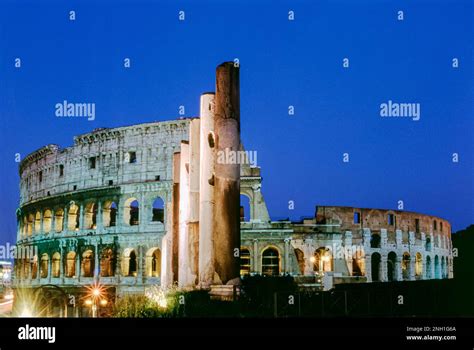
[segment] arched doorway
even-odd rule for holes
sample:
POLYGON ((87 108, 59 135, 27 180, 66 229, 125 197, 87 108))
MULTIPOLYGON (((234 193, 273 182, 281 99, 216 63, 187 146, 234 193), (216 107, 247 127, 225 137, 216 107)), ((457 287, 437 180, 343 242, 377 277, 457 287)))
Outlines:
POLYGON ((313 270, 319 272, 328 272, 333 270, 333 264, 331 250, 328 248, 324 247, 320 247, 315 251, 314 255, 314 259, 313 270))
POLYGON ((381 255, 376 252, 371 255, 371 270, 372 282, 377 282, 381 280, 381 255))
POLYGON ((415 256, 415 273, 416 279, 422 279, 423 273, 423 262, 421 253, 417 252, 415 256))
POLYGON ((403 255, 402 262, 402 274, 403 280, 409 280, 410 278, 410 254, 407 252, 406 251, 403 255))
POLYGON ((92 250, 87 250, 83 253, 82 258, 82 276, 85 277, 93 277, 94 275, 94 256, 92 250))
POLYGON ((436 279, 440 279, 440 270, 439 257, 436 255, 434 259, 434 278, 436 279))
POLYGON ((388 254, 387 261, 387 275, 388 281, 396 281, 397 279, 396 267, 397 261, 397 256, 395 252, 391 252, 388 254))
POLYGON ((431 279, 432 277, 432 265, 431 258, 432 257, 428 256, 426 258, 426 268, 425 266, 426 271, 425 273, 426 279, 431 279))

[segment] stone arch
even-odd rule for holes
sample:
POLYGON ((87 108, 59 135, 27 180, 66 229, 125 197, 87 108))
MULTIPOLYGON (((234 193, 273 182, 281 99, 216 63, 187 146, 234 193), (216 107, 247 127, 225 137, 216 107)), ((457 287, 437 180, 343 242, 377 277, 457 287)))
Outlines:
POLYGON ((80 216, 79 211, 79 207, 73 202, 72 202, 69 207, 68 214, 68 230, 71 231, 75 231, 79 230, 80 226, 79 221, 80 223, 79 216, 80 216))
POLYGON ((36 234, 40 233, 41 229, 41 215, 40 211, 37 211, 35 215, 34 226, 34 230, 35 234, 36 234))
POLYGON ((381 257, 380 253, 376 252, 373 252, 371 256, 371 272, 372 282, 378 282, 382 280, 382 270, 381 257))
POLYGON ((440 273, 441 277, 441 278, 445 278, 445 258, 443 255, 441 258, 441 271, 440 269, 441 275, 440 273))
POLYGON ((81 266, 82 276, 85 277, 93 277, 94 275, 94 254, 92 250, 88 248, 82 255, 82 259, 81 266))
POLYGON ((305 260, 304 253, 301 249, 295 248, 294 251, 296 258, 299 270, 299 274, 302 275, 306 274, 305 273, 305 260))
POLYGON ((97 204, 94 202, 90 202, 86 204, 85 208, 85 212, 84 223, 85 229, 96 229, 97 221, 97 204))
POLYGON ((240 275, 243 276, 250 275, 251 269, 251 256, 250 249, 247 247, 241 247, 240 252, 240 275))
POLYGON ((133 277, 137 277, 138 267, 138 261, 136 251, 132 248, 126 248, 124 251, 122 263, 122 270, 123 276, 133 277))
POLYGON ((103 226, 106 227, 112 227, 116 226, 117 210, 117 206, 116 202, 109 200, 104 202, 103 209, 103 226))
POLYGON ((395 252, 392 251, 388 254, 387 259, 387 275, 388 281, 395 281, 398 279, 397 272, 397 256, 395 252))
POLYGON ((139 209, 139 204, 138 200, 134 197, 130 197, 125 201, 124 206, 123 219, 124 217, 124 223, 131 226, 138 225, 139 225, 139 220, 140 216, 139 209))
POLYGON ((251 197, 249 194, 240 192, 240 221, 243 222, 248 222, 252 220, 253 218, 252 212, 251 197))
POLYGON ((52 227, 52 212, 50 209, 46 209, 43 214, 43 229, 44 233, 48 233, 51 231, 52 227))
POLYGON ((64 210, 60 208, 54 211, 56 212, 54 213, 55 217, 55 232, 59 232, 58 233, 63 231, 64 221, 64 210))
POLYGON ((49 267, 49 256, 47 253, 43 253, 41 256, 40 271, 40 278, 46 278, 48 277, 49 267))
POLYGON ((31 212, 28 216, 27 223, 27 235, 30 236, 33 234, 33 230, 34 222, 35 219, 33 214, 31 212))
POLYGON ((419 252, 417 252, 415 256, 415 274, 416 278, 421 279, 422 279, 423 275, 423 261, 422 254, 419 252))
POLYGON ((432 277, 432 265, 431 258, 428 254, 426 257, 425 270, 426 270, 425 275, 426 279, 431 279, 432 277))
POLYGON ((439 259, 438 255, 435 255, 434 260, 434 277, 435 279, 439 279, 440 277, 440 266, 439 259))
POLYGON ((52 256, 52 276, 53 278, 57 278, 60 277, 60 271, 61 261, 61 257, 59 252, 55 252, 52 256))
POLYGON ((410 264, 411 258, 409 253, 408 252, 404 252, 402 258, 402 274, 403 280, 409 280, 410 278, 410 268, 411 270, 410 264))
MULTIPOLYGON (((38 256, 36 255, 35 254, 31 262, 31 278, 34 279, 36 279, 38 275, 38 256)), ((28 265, 30 265, 30 264, 26 263, 25 266, 28 270, 28 265)), ((25 274, 27 277, 29 273, 27 272, 25 274)))
POLYGON ((156 197, 153 202, 152 205, 152 221, 155 222, 159 222, 164 223, 164 200, 160 197, 156 197))
POLYGON ((431 236, 427 236, 425 240, 425 250, 427 251, 431 251, 431 245, 432 247, 431 240, 431 236))
POLYGON ((66 277, 67 277, 71 278, 76 276, 76 253, 73 251, 69 251, 66 256, 66 277))
POLYGON ((358 250, 357 248, 352 256, 352 276, 364 276, 365 274, 365 254, 363 250, 358 248, 358 250))
POLYGON ((381 246, 381 237, 379 233, 372 233, 371 236, 370 243, 370 247, 373 248, 380 248, 381 246))
POLYGON ((320 247, 315 251, 314 256, 313 270, 315 271, 322 272, 326 272, 333 271, 333 261, 332 252, 330 248, 326 247, 320 247))
POLYGON ((114 276, 115 268, 115 257, 112 249, 110 248, 106 248, 102 250, 100 258, 100 276, 103 277, 110 277, 114 276))
POLYGON ((279 276, 281 269, 281 261, 280 257, 281 255, 278 248, 274 246, 268 246, 263 249, 262 254, 262 274, 266 276, 279 276))
POLYGON ((147 251, 146 256, 146 276, 149 277, 161 277, 161 251, 160 249, 156 247, 152 247, 147 251))

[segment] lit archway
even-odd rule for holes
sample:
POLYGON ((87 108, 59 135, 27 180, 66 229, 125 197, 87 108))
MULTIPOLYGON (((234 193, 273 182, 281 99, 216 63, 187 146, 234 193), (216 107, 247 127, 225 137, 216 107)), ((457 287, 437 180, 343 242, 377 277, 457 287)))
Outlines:
POLYGON ((245 276, 250 274, 251 266, 251 257, 249 249, 245 248, 241 248, 240 251, 240 274, 241 276, 245 276))
POLYGON ((52 276, 53 278, 57 278, 60 277, 60 265, 61 263, 60 254, 59 252, 55 252, 52 257, 52 276))
POLYGON ((86 205, 85 210, 85 220, 84 224, 86 229, 96 229, 97 219, 97 207, 96 203, 92 202, 86 205))
POLYGON ((48 233, 51 231, 52 227, 52 213, 50 209, 48 209, 44 211, 43 218, 43 229, 44 233, 48 233))
POLYGON ((397 275, 397 271, 396 267, 397 263, 397 256, 395 252, 390 252, 387 257, 387 277, 388 281, 396 281, 398 276, 397 275))
POLYGON ((280 257, 279 253, 277 249, 272 247, 268 247, 263 251, 262 256, 262 274, 266 276, 278 276, 280 273, 280 257))
POLYGON ((328 272, 333 270, 332 262, 333 264, 332 254, 330 249, 325 247, 320 247, 315 251, 314 256, 313 270, 315 271, 322 272, 328 272))
POLYGON ((76 273, 76 253, 73 251, 71 251, 67 253, 66 260, 66 277, 72 278, 75 277, 76 273))
POLYGON ((113 252, 111 248, 107 248, 102 251, 102 252, 100 260, 100 276, 103 277, 110 277, 114 276, 115 264, 115 257, 113 252))
POLYGON ((122 264, 122 270, 123 276, 134 277, 136 277, 138 268, 137 263, 137 255, 134 249, 130 248, 126 248, 124 252, 122 264))
POLYGON ((94 255, 92 250, 86 250, 82 255, 82 261, 81 265, 82 275, 84 277, 93 277, 94 275, 94 255))
POLYGON ((402 276, 404 280, 409 280, 410 278, 410 259, 411 261, 410 254, 407 252, 406 251, 403 255, 402 260, 402 276))
POLYGON ((55 231, 58 232, 58 233, 63 231, 64 219, 64 210, 62 209, 57 209, 55 212, 55 231))
POLYGON ((423 275, 423 261, 421 253, 417 252, 415 256, 415 275, 417 279, 421 279, 423 275))
POLYGON ((71 231, 75 231, 79 230, 79 215, 79 207, 75 204, 74 203, 70 205, 68 213, 68 230, 71 231))
POLYGON ((40 272, 40 277, 42 278, 46 278, 48 277, 49 263, 49 257, 47 253, 43 253, 41 257, 40 272))
POLYGON ((161 275, 161 252, 159 248, 154 247, 154 248, 149 249, 146 255, 146 263, 147 277, 160 277, 161 275))

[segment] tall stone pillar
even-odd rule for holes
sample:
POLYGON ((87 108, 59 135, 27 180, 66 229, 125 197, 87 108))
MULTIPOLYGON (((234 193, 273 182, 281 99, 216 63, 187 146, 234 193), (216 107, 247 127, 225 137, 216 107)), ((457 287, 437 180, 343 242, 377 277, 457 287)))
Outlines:
POLYGON ((171 264, 172 282, 178 282, 179 270, 179 228, 180 194, 180 172, 181 154, 177 152, 173 154, 173 180, 172 203, 172 235, 171 239, 172 241, 171 256, 172 254, 171 264))
POLYGON ((213 182, 215 157, 214 116, 214 93, 201 94, 200 105, 200 168, 199 219, 199 284, 201 288, 207 288, 213 283, 214 273, 213 226, 214 202, 213 182))
POLYGON ((258 241, 259 240, 255 239, 253 241, 253 247, 252 272, 256 274, 260 274, 261 272, 259 266, 259 258, 258 245, 258 241))
POLYGON ((189 224, 188 226, 189 219, 190 205, 189 174, 189 142, 185 141, 181 141, 180 172, 180 179, 179 222, 179 272, 178 285, 182 288, 189 288, 194 286, 191 276, 191 267, 192 263, 190 260, 189 237, 189 224))
MULTIPOLYGON (((238 283, 240 262, 239 254, 234 254, 240 250, 240 163, 232 164, 215 162, 214 194, 215 206, 213 226, 214 240, 214 252, 215 284, 238 283)), ((238 152, 240 145, 240 113, 239 68, 234 66, 234 62, 225 62, 217 67, 216 74, 215 117, 216 155, 219 156, 220 152, 238 152)))
POLYGON ((290 255, 289 256, 290 244, 291 239, 290 238, 286 238, 285 240, 284 238, 284 254, 285 258, 284 267, 284 273, 286 273, 286 274, 291 272, 290 255))

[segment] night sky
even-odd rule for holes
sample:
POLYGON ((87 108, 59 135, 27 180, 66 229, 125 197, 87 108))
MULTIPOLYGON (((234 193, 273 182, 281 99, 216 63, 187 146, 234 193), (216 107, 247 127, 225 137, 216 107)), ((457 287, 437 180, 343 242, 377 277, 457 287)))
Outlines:
POLYGON ((263 191, 271 217, 298 219, 302 216, 313 216, 316 205, 340 205, 396 209, 398 200, 404 200, 405 210, 436 215, 451 221, 454 232, 474 222, 473 138, 474 86, 473 62, 474 12, 472 1, 417 1, 411 0, 375 1, 251 1, 103 1, 98 4, 88 1, 1 1, 0 8, 0 58, 1 176, 0 244, 14 243, 16 236, 16 210, 19 200, 19 177, 15 154, 20 153, 22 157, 46 144, 72 145, 74 136, 101 127, 113 127, 178 118, 179 105, 185 106, 187 116, 198 116, 200 93, 215 90, 215 67, 222 62, 238 58, 241 66, 241 118, 242 140, 246 149, 258 151, 258 165, 262 167, 263 191), (379 116, 380 104, 389 101, 421 104, 421 117, 418 122, 407 118, 383 118, 379 116), (96 119, 55 117, 55 105, 63 101, 96 103, 96 119), (69 21, 69 10, 76 10, 76 21, 69 21), (124 58, 131 58, 131 68, 124 68, 124 58), (452 163, 452 153, 459 153, 459 163, 452 163), (453 57, 459 59, 459 68, 452 68, 453 57), (287 20, 289 10, 294 10, 294 21, 287 20), (397 20, 399 10, 404 11, 404 21, 397 20), (15 68, 15 58, 21 58, 21 68, 15 68), (343 68, 343 58, 349 58, 349 68, 343 68), (349 163, 343 163, 343 153, 349 153, 349 163), (296 204, 294 210, 287 209, 290 199, 296 204), (179 21, 180 10, 185 11, 185 21, 179 21), (294 115, 287 114, 289 105, 294 106, 294 115))

